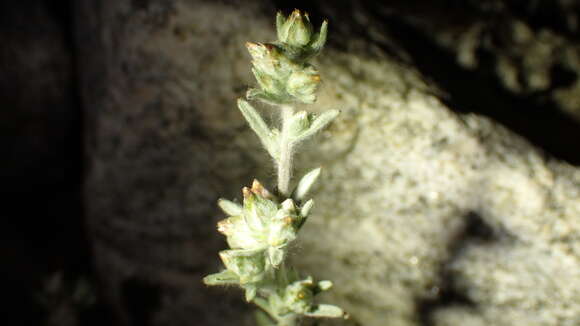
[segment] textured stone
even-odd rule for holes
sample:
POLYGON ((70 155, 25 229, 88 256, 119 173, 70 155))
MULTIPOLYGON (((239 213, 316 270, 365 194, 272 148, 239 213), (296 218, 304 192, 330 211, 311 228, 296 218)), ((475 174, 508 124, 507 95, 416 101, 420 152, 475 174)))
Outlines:
POLYGON ((296 263, 337 283, 330 301, 340 304, 364 325, 420 325, 420 318, 431 320, 437 325, 474 325, 483 320, 492 325, 512 325, 524 320, 531 325, 573 325, 580 322, 580 284, 577 280, 580 266, 580 243, 576 235, 580 230, 580 171, 572 166, 549 159, 520 138, 482 116, 454 114, 438 101, 411 70, 398 67, 387 61, 376 61, 352 54, 331 54, 321 61, 328 89, 319 106, 343 108, 343 113, 321 142, 324 154, 343 148, 331 157, 319 158, 320 153, 308 152, 302 155, 309 164, 318 159, 326 168, 322 186, 317 194, 314 214, 302 235, 295 259, 296 263), (425 312, 426 304, 454 296, 463 297, 450 305, 440 304, 425 312))

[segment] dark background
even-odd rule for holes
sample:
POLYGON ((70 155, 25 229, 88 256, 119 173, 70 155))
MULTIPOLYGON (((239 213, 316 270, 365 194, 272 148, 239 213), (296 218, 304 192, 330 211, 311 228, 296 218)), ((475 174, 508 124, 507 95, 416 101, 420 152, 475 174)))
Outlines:
MULTIPOLYGON (((91 255, 89 239, 83 228, 83 110, 79 93, 77 45, 74 40, 74 1, 21 0, 0 2, 0 147, 2 151, 0 166, 4 223, 0 229, 0 265, 2 288, 1 295, 5 311, 0 318, 19 320, 14 325, 40 325, 47 318, 46 309, 54 306, 42 304, 40 298, 47 279, 56 272, 62 272, 65 284, 60 292, 53 294, 52 304, 67 301, 79 279, 84 278, 94 285, 98 297, 98 282, 91 272, 91 255)), ((578 141, 580 137, 580 123, 561 112, 544 94, 514 95, 503 89, 491 72, 492 60, 473 71, 467 71, 456 65, 452 55, 436 45, 430 37, 407 21, 418 17, 436 22, 451 17, 480 17, 490 15, 472 1, 433 1, 356 1, 357 5, 377 14, 374 23, 385 29, 398 45, 411 55, 415 66, 448 94, 447 105, 462 112, 473 112, 491 117, 526 138, 551 156, 576 165, 580 164, 578 141), (473 103, 473 97, 484 100, 473 103)), ((296 7, 309 11, 312 17, 331 17, 338 34, 329 40, 331 46, 340 48, 339 34, 368 38, 365 26, 357 26, 349 17, 354 1, 333 1, 331 5, 322 1, 275 1, 275 6, 287 12, 296 7)), ((526 1, 506 1, 508 13, 525 21, 535 29, 548 28, 571 39, 580 39, 579 31, 572 31, 563 26, 561 9, 551 1, 539 1, 542 10, 526 11, 526 1)), ((108 308, 97 300, 97 304, 81 310, 81 324, 103 325, 111 318, 108 308)), ((553 70, 554 88, 576 81, 577 74, 555 66, 553 70)), ((389 44, 378 44, 388 53, 389 44)))
POLYGON ((0 2, 0 145, 3 151, 0 170, 2 187, 3 225, 0 229, 0 267, 2 278, 2 300, 5 311, 0 318, 14 321, 7 323, 2 319, 1 324, 24 325, 40 325, 44 316, 38 297, 42 292, 44 280, 57 271, 65 271, 65 278, 73 282, 81 275, 90 275, 90 258, 87 238, 83 231, 82 194, 82 111, 79 100, 76 79, 75 48, 72 36, 73 29, 70 4, 66 1, 25 0, 0 2))

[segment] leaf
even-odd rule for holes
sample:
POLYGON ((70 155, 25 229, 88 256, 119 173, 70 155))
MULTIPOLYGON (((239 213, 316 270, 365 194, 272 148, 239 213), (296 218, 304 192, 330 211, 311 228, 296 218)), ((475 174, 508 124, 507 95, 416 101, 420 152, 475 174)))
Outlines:
POLYGON ((305 315, 312 317, 321 318, 335 318, 342 317, 345 315, 344 311, 340 308, 336 306, 327 304, 318 304, 315 309, 311 312, 306 313, 305 315))
POLYGON ((317 53, 321 51, 323 47, 326 42, 328 29, 328 23, 325 19, 321 25, 320 32, 315 34, 314 39, 314 40, 310 45, 313 52, 317 54, 317 53))
POLYGON ((321 167, 316 168, 310 171, 302 177, 298 184, 293 192, 292 197, 297 201, 302 201, 306 195, 310 190, 319 177, 321 172, 321 167))
POLYGON ((257 310, 255 313, 255 317, 257 325, 260 326, 276 326, 276 325, 268 315, 264 312, 260 310, 257 310))
POLYGON ((259 100, 265 103, 276 106, 291 103, 291 97, 289 100, 288 96, 278 95, 267 92, 263 90, 254 88, 249 88, 245 96, 250 100, 259 100))
POLYGON ((238 106, 241 112, 253 131, 257 134, 261 141, 263 145, 272 157, 276 159, 277 155, 278 141, 276 136, 271 131, 258 112, 246 101, 242 99, 238 99, 238 106))
POLYGON ((211 286, 222 285, 235 285, 239 284, 239 279, 237 275, 233 272, 229 270, 225 270, 218 273, 208 275, 208 276, 204 277, 203 282, 207 285, 211 286))
POLYGON ((269 316, 274 316, 273 312, 270 305, 269 301, 266 300, 260 297, 257 297, 253 300, 254 304, 255 304, 264 311, 271 315, 269 316))
POLYGON ((325 291, 329 289, 333 286, 333 283, 331 281, 327 280, 323 280, 318 282, 318 288, 320 288, 320 290, 325 291))
POLYGON ((316 295, 324 291, 326 291, 330 289, 333 285, 333 284, 331 281, 327 280, 321 280, 323 281, 319 281, 315 287, 314 286, 313 293, 316 295))
POLYGON ((290 118, 288 122, 287 133, 289 138, 291 139, 305 132, 309 127, 310 123, 308 113, 305 111, 299 111, 290 118))
POLYGON ((257 291, 257 287, 255 285, 251 284, 245 286, 245 298, 247 302, 251 302, 256 296, 257 291))
POLYGON ((226 199, 219 199, 218 202, 218 206, 227 214, 231 216, 241 216, 243 210, 241 205, 239 204, 226 199))
POLYGON ((300 214, 303 218, 307 218, 314 204, 314 203, 313 199, 310 199, 302 206, 300 210, 300 214))
POLYGON ((268 257, 270 262, 273 267, 277 268, 283 262, 284 258, 284 250, 276 248, 270 247, 268 250, 268 257))
POLYGON ((333 120, 337 117, 340 111, 336 110, 330 110, 321 114, 321 115, 314 119, 309 128, 304 132, 294 139, 294 142, 297 143, 305 140, 312 136, 326 127, 333 120))

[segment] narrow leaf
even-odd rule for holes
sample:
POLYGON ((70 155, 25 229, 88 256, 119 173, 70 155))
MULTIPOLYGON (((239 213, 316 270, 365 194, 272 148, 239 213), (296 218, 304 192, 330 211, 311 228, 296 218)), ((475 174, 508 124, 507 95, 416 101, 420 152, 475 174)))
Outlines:
POLYGON ((269 128, 260 115, 248 102, 242 99, 238 99, 238 106, 244 117, 250 126, 253 131, 257 134, 265 148, 270 154, 274 158, 276 158, 277 141, 273 135, 269 128))
POLYGON ((282 41, 286 38, 285 37, 283 30, 286 20, 285 16, 279 11, 276 15, 276 23, 277 35, 279 40, 282 41))
POLYGON ((257 291, 257 287, 254 285, 250 284, 245 286, 245 298, 247 302, 251 302, 256 296, 257 291))
POLYGON ((208 276, 204 277, 203 282, 207 285, 211 286, 220 285, 230 285, 239 284, 239 279, 237 275, 233 272, 229 270, 225 270, 218 273, 208 275, 208 276))
POLYGON ((319 177, 321 172, 321 168, 319 167, 312 170, 303 176, 296 187, 293 193, 292 197, 297 201, 302 201, 306 195, 310 190, 319 177))
POLYGON ((334 318, 343 317, 344 315, 344 311, 340 308, 336 306, 332 305, 324 304, 319 304, 314 311, 304 314, 311 317, 317 317, 334 318))
POLYGON ((303 218, 307 218, 314 204, 314 203, 313 199, 310 199, 302 206, 300 210, 300 214, 303 218))
POLYGON ((242 214, 242 206, 239 204, 226 199, 219 199, 218 202, 218 206, 227 214, 231 216, 241 216, 242 214))
POLYGON ((314 40, 311 45, 312 50, 316 53, 320 52, 326 42, 328 29, 328 23, 325 19, 322 24, 319 33, 315 34, 314 40))
POLYGON ((260 326, 276 326, 276 325, 270 318, 267 314, 260 310, 257 310, 255 313, 255 317, 257 325, 260 326))
POLYGON ((253 301, 256 305, 271 316, 275 316, 275 314, 273 314, 272 310, 268 301, 260 297, 256 297, 253 301))
POLYGON ((340 112, 337 110, 331 110, 323 113, 315 119, 307 130, 293 140, 296 143, 300 142, 312 136, 324 128, 337 117, 340 112))
POLYGON ((323 280, 318 282, 314 292, 317 293, 329 290, 333 285, 333 284, 331 281, 327 280, 323 280))

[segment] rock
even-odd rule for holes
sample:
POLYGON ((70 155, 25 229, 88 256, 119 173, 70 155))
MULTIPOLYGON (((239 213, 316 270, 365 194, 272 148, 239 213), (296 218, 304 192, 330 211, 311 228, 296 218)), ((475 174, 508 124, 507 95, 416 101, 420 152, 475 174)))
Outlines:
POLYGON ((308 165, 317 160, 326 167, 322 185, 316 195, 315 211, 301 235, 294 262, 320 277, 334 280, 336 285, 327 300, 341 305, 362 325, 420 325, 428 319, 435 325, 477 325, 481 323, 497 325, 514 325, 523 320, 532 325, 573 325, 579 323, 580 301, 579 265, 580 243, 574 236, 580 229, 580 170, 549 158, 503 127, 481 116, 454 113, 440 103, 411 69, 396 66, 392 62, 372 60, 361 54, 328 53, 321 65, 328 91, 318 105, 343 109, 341 117, 325 135, 321 150, 301 154, 308 165), (333 155, 320 159, 320 152, 333 155))
MULTIPOLYGON (((580 230, 580 169, 549 157, 517 135, 484 116, 454 112, 441 101, 444 92, 429 84, 414 68, 379 52, 373 45, 360 41, 357 52, 328 48, 317 62, 325 86, 313 111, 338 108, 343 112, 335 124, 297 154, 297 175, 320 164, 324 167, 322 182, 313 196, 316 202, 313 214, 304 228, 290 260, 303 271, 336 284, 323 301, 343 306, 351 315, 350 321, 323 321, 324 325, 507 325, 574 325, 580 323, 580 242, 576 235, 580 230)), ((99 6, 85 0, 79 3, 79 40, 84 60, 83 96, 89 125, 88 154, 90 161, 86 190, 88 224, 93 241, 97 267, 103 281, 106 295, 126 324, 149 322, 154 325, 215 325, 252 323, 240 292, 205 289, 200 277, 219 268, 218 250, 225 247, 214 223, 222 217, 215 206, 218 197, 240 198, 239 189, 256 177, 273 186, 271 161, 236 109, 235 102, 251 81, 249 57, 243 48, 244 42, 273 40, 272 10, 247 1, 242 9, 232 5, 195 1, 120 1, 99 6)), ((276 117, 264 107, 265 116, 276 117)))

